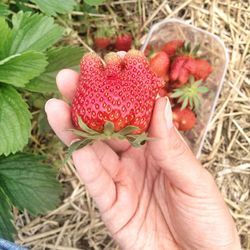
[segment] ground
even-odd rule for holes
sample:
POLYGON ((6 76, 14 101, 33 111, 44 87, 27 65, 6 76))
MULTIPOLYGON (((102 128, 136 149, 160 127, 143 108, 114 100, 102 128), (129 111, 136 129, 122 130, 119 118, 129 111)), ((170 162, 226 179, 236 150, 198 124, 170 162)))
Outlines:
MULTIPOLYGON (((205 168, 212 173, 237 225, 238 232, 241 238, 243 249, 250 249, 250 196, 249 192, 250 180, 250 84, 249 76, 250 64, 250 6, 248 0, 229 0, 225 1, 213 0, 189 0, 185 1, 177 0, 154 1, 138 0, 120 0, 101 5, 102 13, 87 15, 79 11, 75 11, 68 15, 68 19, 58 18, 59 22, 67 28, 68 35, 64 43, 82 46, 87 50, 92 46, 89 32, 97 25, 96 21, 101 22, 106 19, 114 28, 124 29, 129 22, 139 48, 139 40, 147 33, 151 25, 167 17, 177 17, 185 20, 189 23, 220 36, 225 43, 229 53, 229 65, 221 95, 213 118, 210 124, 210 130, 206 140, 201 159, 205 168), (84 21, 87 27, 82 27, 84 21)), ((20 214, 15 210, 15 223, 19 230, 16 242, 32 249, 74 250, 78 249, 97 250, 106 249, 113 250, 119 248, 109 235, 100 218, 98 211, 83 184, 79 180, 71 161, 62 166, 64 155, 63 147, 52 134, 47 135, 47 139, 57 153, 50 156, 61 168, 59 178, 64 186, 64 192, 60 206, 55 210, 44 216, 34 218, 27 213, 20 214)), ((42 141, 41 137, 33 135, 34 141, 42 141)), ((49 152, 50 148, 43 146, 40 150, 49 152)))

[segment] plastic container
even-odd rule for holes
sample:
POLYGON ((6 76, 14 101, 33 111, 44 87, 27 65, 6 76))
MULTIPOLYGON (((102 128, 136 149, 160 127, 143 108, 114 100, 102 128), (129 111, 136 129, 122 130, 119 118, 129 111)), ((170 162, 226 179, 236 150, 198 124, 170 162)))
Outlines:
POLYGON ((200 44, 200 48, 201 54, 208 58, 213 67, 213 71, 206 81, 206 85, 210 91, 202 96, 201 111, 197 119, 196 126, 190 131, 183 133, 184 137, 194 153, 195 153, 198 159, 201 153, 208 130, 210 122, 215 110, 216 105, 223 83, 228 63, 228 54, 222 39, 211 33, 188 24, 181 20, 175 19, 166 19, 153 25, 149 32, 141 49, 143 52, 148 45, 155 45, 160 47, 165 43, 169 41, 179 39, 191 42, 192 45, 200 44))

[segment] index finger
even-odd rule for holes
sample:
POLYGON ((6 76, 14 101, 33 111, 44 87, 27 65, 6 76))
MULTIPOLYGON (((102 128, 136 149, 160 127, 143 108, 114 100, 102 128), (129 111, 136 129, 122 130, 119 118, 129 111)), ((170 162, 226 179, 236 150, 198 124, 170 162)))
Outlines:
POLYGON ((79 75, 76 71, 69 69, 64 69, 60 71, 59 71, 58 75, 57 73, 56 80, 57 86, 60 92, 67 100, 71 102, 73 98, 74 94, 76 90, 79 77, 79 75))

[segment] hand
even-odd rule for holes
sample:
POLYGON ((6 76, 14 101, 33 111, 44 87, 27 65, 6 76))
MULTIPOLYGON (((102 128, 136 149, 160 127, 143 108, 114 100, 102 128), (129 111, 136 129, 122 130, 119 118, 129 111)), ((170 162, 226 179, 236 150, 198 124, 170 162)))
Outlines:
MULTIPOLYGON (((234 250, 241 249, 235 226, 228 210, 211 176, 196 159, 182 138, 174 128, 172 122, 171 104, 163 98, 159 98, 156 102, 148 135, 158 139, 147 143, 142 148, 133 148, 126 142, 116 141, 98 142, 73 152, 73 161, 80 176, 98 206, 103 219, 113 236, 123 249, 142 250, 153 249, 185 249, 234 250)), ((70 112, 70 106, 62 100, 52 99, 47 102, 45 107, 50 125, 58 136, 66 145, 70 145, 73 140, 78 139, 68 129, 72 128, 70 112)), ((78 81, 78 74, 70 70, 63 70, 58 74, 57 79, 58 88, 65 98, 71 101, 78 81)))

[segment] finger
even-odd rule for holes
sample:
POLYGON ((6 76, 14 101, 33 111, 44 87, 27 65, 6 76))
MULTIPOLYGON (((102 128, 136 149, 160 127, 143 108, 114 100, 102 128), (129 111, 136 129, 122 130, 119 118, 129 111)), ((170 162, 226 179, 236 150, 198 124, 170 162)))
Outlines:
POLYGON ((188 187, 192 187, 198 183, 199 181, 203 181, 202 177, 205 177, 208 173, 204 169, 199 162, 195 157, 187 145, 182 137, 177 131, 173 125, 172 120, 172 114, 170 102, 163 98, 159 98, 156 102, 150 127, 150 136, 156 138, 156 140, 149 142, 148 146, 152 155, 158 166, 164 170, 169 179, 172 183, 180 188, 187 190, 188 187))
POLYGON ((79 76, 77 72, 70 69, 62 69, 57 75, 56 80, 58 88, 60 92, 65 98, 71 102, 73 98, 74 94, 76 90, 79 76))
MULTIPOLYGON (((78 150, 73 153, 73 160, 80 177, 85 184, 90 194, 94 199, 97 205, 101 212, 104 212, 110 209, 114 203, 116 199, 116 187, 110 175, 107 173, 102 164, 103 161, 106 161, 106 158, 100 159, 94 149, 94 148, 89 145, 78 150)), ((109 157, 109 163, 116 165, 116 158, 113 158, 113 154, 109 154, 106 150, 107 156, 104 157, 109 157)))
POLYGON ((102 141, 98 141, 91 145, 91 146, 94 151, 99 159, 102 165, 112 179, 115 179, 120 169, 119 166, 119 157, 111 147, 104 142, 102 141))
POLYGON ((113 150, 114 151, 118 154, 121 154, 127 151, 131 146, 129 142, 125 140, 118 140, 112 139, 114 140, 105 140, 105 143, 110 146, 113 150))
POLYGON ((54 99, 55 98, 48 100, 45 106, 45 110, 47 114, 48 121, 50 125, 56 134, 61 140, 61 141, 67 145, 70 145, 73 141, 77 139, 77 137, 68 129, 72 129, 73 127, 71 120, 70 106, 62 100, 54 99))

